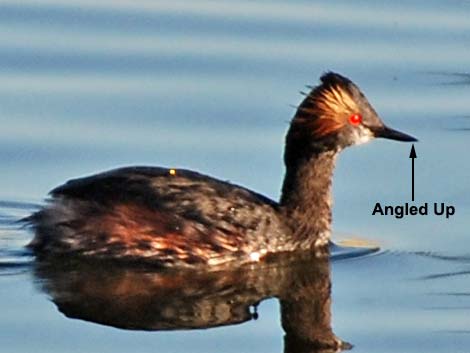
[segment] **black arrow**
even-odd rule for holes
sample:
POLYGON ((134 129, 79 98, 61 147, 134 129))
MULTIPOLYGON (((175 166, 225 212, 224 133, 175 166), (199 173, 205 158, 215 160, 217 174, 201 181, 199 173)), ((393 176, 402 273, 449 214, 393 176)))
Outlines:
POLYGON ((417 158, 416 152, 413 144, 411 148, 410 154, 409 157, 410 158, 412 159, 412 201, 414 201, 414 162, 415 158, 417 158))

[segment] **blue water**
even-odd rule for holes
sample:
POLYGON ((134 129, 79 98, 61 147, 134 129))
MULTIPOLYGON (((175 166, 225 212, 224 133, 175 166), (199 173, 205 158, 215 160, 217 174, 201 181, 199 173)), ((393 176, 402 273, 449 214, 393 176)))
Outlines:
POLYGON ((395 218, 370 215, 376 202, 398 205, 411 200, 409 145, 382 140, 344 151, 339 160, 334 179, 334 228, 336 241, 351 240, 375 244, 383 250, 374 255, 333 261, 331 279, 333 286, 332 326, 336 335, 354 344, 354 352, 425 352, 464 351, 470 342, 468 312, 470 305, 468 231, 470 164, 466 155, 470 125, 470 50, 468 43, 470 2, 460 1, 289 1, 127 1, 47 0, 41 1, 0 1, 0 228, 0 347, 7 352, 124 352, 128 350, 178 352, 283 351, 283 339, 278 302, 271 298, 260 303, 258 320, 239 325, 206 330, 174 332, 141 332, 122 330, 64 317, 39 286, 31 268, 31 258, 21 250, 33 235, 11 223, 35 209, 51 189, 65 180, 124 165, 158 165, 191 168, 250 188, 277 199, 283 174, 282 156, 284 133, 306 86, 316 84, 322 71, 336 70, 357 82, 387 124, 418 137, 416 168, 416 204, 443 202, 456 206, 456 214, 448 219, 436 216, 395 218))

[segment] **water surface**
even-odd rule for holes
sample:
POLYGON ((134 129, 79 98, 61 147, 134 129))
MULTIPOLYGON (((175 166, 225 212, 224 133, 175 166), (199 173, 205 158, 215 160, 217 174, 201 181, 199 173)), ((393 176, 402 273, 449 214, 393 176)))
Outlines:
POLYGON ((123 165, 161 165, 195 169, 245 186, 277 199, 283 174, 282 153, 285 130, 306 85, 316 83, 322 71, 336 70, 358 83, 388 125, 418 136, 416 168, 416 203, 446 202, 457 207, 454 217, 380 217, 370 215, 376 202, 398 205, 411 200, 409 145, 381 140, 345 151, 339 160, 334 183, 335 202, 334 217, 335 240, 360 240, 380 246, 381 252, 357 257, 334 256, 331 265, 332 298, 331 323, 335 335, 353 344, 355 352, 423 352, 464 351, 469 344, 468 311, 470 307, 468 227, 470 165, 466 153, 470 126, 468 20, 469 2, 459 1, 313 1, 237 1, 126 1, 49 0, 43 1, 0 1, 0 243, 0 343, 7 352, 123 352, 137 349, 142 352, 268 352, 285 350, 280 301, 266 296, 257 308, 258 317, 242 324, 208 329, 165 332, 126 330, 65 317, 54 303, 54 293, 45 290, 28 253, 22 248, 33 236, 13 223, 39 206, 50 189, 68 179, 123 165))

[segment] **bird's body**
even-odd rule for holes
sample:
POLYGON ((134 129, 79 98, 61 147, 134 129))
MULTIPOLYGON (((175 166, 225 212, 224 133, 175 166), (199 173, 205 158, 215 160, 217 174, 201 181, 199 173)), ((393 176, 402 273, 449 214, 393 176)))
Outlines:
POLYGON ((40 251, 65 253, 70 250, 77 254, 99 258, 118 257, 122 260, 134 260, 180 266, 188 265, 215 264, 236 260, 247 262, 257 254, 283 250, 283 238, 287 233, 279 216, 279 206, 276 202, 238 186, 187 170, 144 167, 132 167, 114 170, 86 178, 73 180, 51 192, 54 201, 50 207, 36 214, 37 222, 45 228, 37 228, 44 236, 32 243, 33 247, 40 251))
POLYGON ((322 76, 322 84, 314 88, 300 106, 291 124, 286 140, 285 162, 286 172, 280 201, 276 202, 245 188, 188 170, 167 168, 137 167, 122 168, 84 178, 69 181, 51 192, 52 199, 48 205, 27 219, 37 233, 30 246, 39 255, 74 255, 102 259, 147 262, 167 266, 191 267, 257 261, 269 253, 311 249, 319 251, 326 248, 330 237, 331 215, 331 185, 336 156, 344 147, 364 142, 376 136, 408 141, 414 138, 385 127, 358 88, 349 80, 337 74, 329 73, 322 76))

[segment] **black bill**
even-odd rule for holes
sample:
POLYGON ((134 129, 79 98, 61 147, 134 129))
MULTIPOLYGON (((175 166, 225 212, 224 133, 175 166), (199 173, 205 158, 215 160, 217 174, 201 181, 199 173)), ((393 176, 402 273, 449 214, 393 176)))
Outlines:
POLYGON ((419 141, 414 137, 396 130, 390 128, 384 125, 385 126, 371 128, 372 132, 373 132, 375 137, 379 137, 384 138, 400 141, 409 142, 414 142, 419 141))

